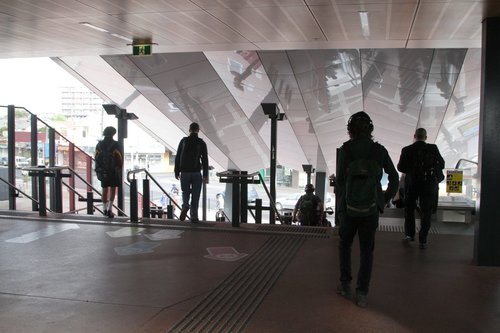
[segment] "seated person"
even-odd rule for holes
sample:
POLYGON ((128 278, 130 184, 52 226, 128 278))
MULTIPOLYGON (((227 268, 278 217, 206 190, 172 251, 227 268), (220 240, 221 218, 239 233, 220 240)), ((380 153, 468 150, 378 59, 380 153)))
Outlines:
POLYGON ((314 193, 315 187, 311 184, 307 184, 305 187, 305 194, 300 197, 295 206, 293 213, 292 221, 297 223, 297 213, 298 215, 298 220, 302 226, 319 226, 323 216, 323 203, 321 199, 316 195, 314 193))

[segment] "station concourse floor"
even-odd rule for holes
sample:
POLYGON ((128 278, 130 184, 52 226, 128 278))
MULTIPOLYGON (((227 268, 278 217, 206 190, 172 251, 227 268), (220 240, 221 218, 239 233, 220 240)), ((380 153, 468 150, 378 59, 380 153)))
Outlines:
MULTIPOLYGON (((288 332, 292 333, 355 332, 500 332, 500 267, 479 267, 473 264, 473 226, 434 225, 429 238, 429 247, 422 251, 414 242, 408 247, 402 244, 401 219, 381 217, 381 229, 377 232, 373 273, 367 308, 362 308, 336 294, 338 275, 338 238, 334 228, 314 228, 290 226, 245 224, 233 229, 229 223, 202 222, 197 223, 152 220, 133 225, 122 218, 108 220, 98 217, 55 215, 41 218, 33 214, 2 214, 0 218, 0 333, 77 333, 90 332, 119 333, 194 332, 288 332)), ((356 273, 359 253, 356 241, 353 250, 353 272, 356 273)))

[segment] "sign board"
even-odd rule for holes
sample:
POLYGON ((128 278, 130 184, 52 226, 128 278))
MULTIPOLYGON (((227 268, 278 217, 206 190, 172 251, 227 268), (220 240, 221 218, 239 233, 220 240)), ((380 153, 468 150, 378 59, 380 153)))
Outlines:
POLYGON ((447 170, 446 181, 446 192, 449 193, 462 193, 463 177, 463 171, 461 170, 447 170))
POLYGON ((140 44, 136 45, 132 45, 133 49, 133 55, 136 56, 151 55, 152 53, 152 44, 140 44))

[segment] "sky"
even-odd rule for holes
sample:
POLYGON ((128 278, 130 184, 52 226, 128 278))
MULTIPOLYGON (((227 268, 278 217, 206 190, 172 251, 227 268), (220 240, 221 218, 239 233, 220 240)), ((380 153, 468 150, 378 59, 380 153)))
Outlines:
POLYGON ((61 109, 60 87, 79 87, 84 86, 63 69, 49 58, 23 58, 21 59, 0 59, 0 105, 14 105, 19 107, 23 107, 36 114, 59 113, 61 109))

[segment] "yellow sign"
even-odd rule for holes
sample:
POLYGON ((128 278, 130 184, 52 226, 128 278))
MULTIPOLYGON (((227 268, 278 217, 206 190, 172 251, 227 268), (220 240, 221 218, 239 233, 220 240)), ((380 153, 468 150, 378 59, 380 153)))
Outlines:
POLYGON ((447 170, 446 183, 446 189, 447 193, 462 193, 463 177, 463 171, 461 170, 447 170))

